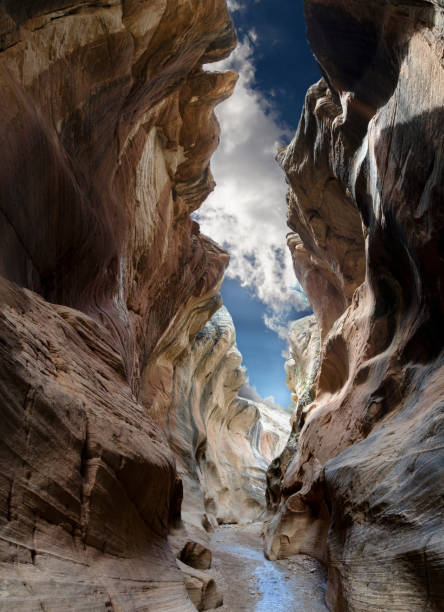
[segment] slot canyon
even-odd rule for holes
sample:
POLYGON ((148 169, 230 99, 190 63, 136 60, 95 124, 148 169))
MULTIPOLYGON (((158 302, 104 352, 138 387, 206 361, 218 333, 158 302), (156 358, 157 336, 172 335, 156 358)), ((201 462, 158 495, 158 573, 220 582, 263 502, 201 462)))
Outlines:
POLYGON ((250 396, 233 320, 220 295, 230 255, 201 231, 195 214, 216 186, 209 164, 221 136, 214 108, 234 94, 237 72, 210 70, 209 65, 228 58, 237 46, 236 30, 225 0, 0 0, 0 609, 6 612, 117 611, 183 612, 197 610, 312 612, 440 612, 444 603, 444 0, 307 0, 303 2, 307 41, 323 77, 308 89, 303 108, 294 108, 297 133, 269 162, 280 166, 288 184, 287 240, 296 276, 314 312, 289 326, 286 377, 292 400, 292 412, 250 396))

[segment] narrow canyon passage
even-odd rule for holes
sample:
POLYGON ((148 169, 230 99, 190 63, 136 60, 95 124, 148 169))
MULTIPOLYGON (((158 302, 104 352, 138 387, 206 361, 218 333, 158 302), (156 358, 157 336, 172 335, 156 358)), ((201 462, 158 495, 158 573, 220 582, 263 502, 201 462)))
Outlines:
POLYGON ((0 612, 193 612, 213 609, 228 612, 440 612, 444 611, 444 121, 444 0, 304 0, 300 3, 265 0, 0 0, 0 553, 0 612), (222 286, 226 277, 237 278, 241 264, 263 304, 265 285, 276 317, 262 310, 259 318, 286 343, 276 356, 256 336, 251 303, 242 310, 255 361, 264 360, 266 373, 282 362, 292 404, 285 410, 255 384, 222 286), (299 89, 297 37, 306 38, 323 78, 308 88, 302 110, 287 97, 278 72, 287 74, 289 91, 299 89), (267 68, 276 83, 255 81, 255 61, 273 51, 278 68, 267 68), (219 179, 210 161, 219 142, 234 165, 219 179), (286 98, 294 127, 271 125, 277 100, 286 98), (247 168, 280 181, 281 195, 244 172, 247 168), (304 6, 304 22, 301 35, 285 7, 304 6), (251 216, 231 214, 242 209, 241 186, 251 195, 251 216), (297 311, 293 298, 311 308, 291 322, 280 315, 297 311), (230 98, 234 103, 219 125, 214 108, 230 98), (258 15, 273 28, 268 39, 259 27, 258 15), (288 53, 280 46, 284 31, 273 20, 286 24, 288 53), (219 208, 209 197, 220 182, 219 208), (204 220, 212 209, 215 234, 204 220), (242 110, 254 111, 246 123, 242 110))
POLYGON ((228 612, 242 611, 255 612, 326 612, 325 598, 326 571, 316 560, 305 555, 298 555, 289 560, 269 561, 264 557, 261 531, 263 527, 262 523, 253 523, 248 525, 224 526, 216 530, 211 536, 211 547, 213 554, 213 567, 211 573, 224 594, 224 605, 216 610, 228 612))

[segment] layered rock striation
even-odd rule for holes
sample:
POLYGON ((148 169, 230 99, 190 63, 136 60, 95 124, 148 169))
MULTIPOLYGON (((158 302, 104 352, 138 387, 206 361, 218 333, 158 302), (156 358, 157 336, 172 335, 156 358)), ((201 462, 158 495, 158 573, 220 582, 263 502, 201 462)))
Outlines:
POLYGON ((319 360, 320 346, 319 329, 314 314, 301 319, 291 322, 288 339, 289 345, 289 357, 285 364, 285 368, 287 376, 286 382, 291 394, 292 401, 295 408, 294 420, 297 421, 296 427, 300 427, 304 408, 310 404, 314 397, 316 381, 319 368, 319 360))
POLYGON ((311 554, 329 565, 327 600, 330 610, 362 612, 387 609, 417 611, 443 609, 444 529, 442 498, 444 492, 443 365, 443 227, 444 145, 442 128, 444 117, 444 6, 438 1, 413 2, 380 0, 364 4, 350 0, 305 0, 308 39, 323 74, 322 80, 309 89, 297 133, 292 143, 278 155, 289 182, 289 224, 294 233, 289 237, 296 273, 313 306, 321 337, 320 361, 314 397, 306 407, 303 428, 289 458, 278 492, 276 513, 267 530, 266 551, 271 559, 299 552, 311 554))
POLYGON ((9 610, 61 609, 194 610, 166 536, 180 518, 182 490, 173 455, 154 400, 160 385, 167 394, 173 384, 174 360, 188 350, 196 335, 221 304, 217 294, 229 256, 201 233, 190 217, 214 186, 208 162, 218 142, 219 129, 212 108, 232 92, 236 73, 205 73, 201 65, 224 58, 235 46, 235 34, 224 0, 82 1, 49 0, 38 3, 6 1, 0 5, 0 158, 0 275, 0 370, 2 428, 0 438, 0 608, 9 610))
POLYGON ((193 610, 173 555, 166 545, 171 512, 176 500, 174 459, 163 433, 148 416, 132 392, 125 375, 123 362, 108 331, 88 316, 64 306, 52 305, 36 294, 2 280, 0 325, 1 393, 2 424, 0 452, 1 469, 0 482, 0 565, 1 569, 0 610, 74 609, 193 610))
MULTIPOLYGON (((312 402, 314 398, 319 371, 320 355, 320 341, 319 328, 315 316, 311 315, 292 322, 289 328, 288 342, 289 356, 285 364, 287 386, 290 391, 294 409, 290 421, 291 433, 281 454, 275 457, 267 470, 266 504, 268 512, 276 512, 282 500, 282 481, 289 463, 297 451, 299 436, 312 402)), ((291 552, 283 552, 286 541, 285 538, 279 554, 283 557, 291 552)))
POLYGON ((218 126, 212 108, 231 93, 236 79, 235 73, 205 73, 201 65, 226 56, 235 44, 234 30, 223 0, 205 2, 194 0, 144 2, 124 1, 71 3, 55 0, 37 5, 3 2, 1 24, 2 142, 1 187, 2 217, 1 272, 4 277, 43 296, 48 301, 78 308, 108 328, 124 360, 125 372, 135 390, 148 357, 166 334, 172 321, 187 318, 186 314, 214 291, 228 260, 226 254, 200 234, 189 215, 214 188, 208 161, 218 142, 218 126))
POLYGON ((172 359, 171 351, 158 357, 157 364, 169 364, 173 366, 172 385, 168 392, 153 379, 149 378, 151 392, 158 390, 151 403, 159 423, 175 456, 182 497, 181 513, 170 528, 169 542, 179 561, 180 568, 185 572, 186 584, 191 598, 199 610, 212 609, 222 600, 211 576, 205 573, 212 565, 212 553, 208 533, 221 524, 247 523, 262 519, 265 511, 266 470, 268 465, 281 451, 290 432, 290 414, 282 409, 242 397, 246 377, 241 355, 236 345, 235 329, 230 314, 223 306, 212 317, 197 335, 190 349, 172 359))
MULTIPOLYGON (((177 459, 177 468, 183 482, 184 495, 182 517, 189 534, 202 535, 201 531, 225 523, 243 523, 258 519, 265 507, 265 475, 268 463, 280 453, 289 433, 289 415, 285 410, 272 409, 264 404, 240 397, 239 393, 246 378, 241 355, 237 349, 234 325, 228 310, 222 306, 197 335, 190 351, 175 362, 172 391, 168 396, 168 405, 157 412, 164 415, 162 427, 168 434, 169 442, 177 459)), ((164 396, 159 389, 160 399, 164 396)))

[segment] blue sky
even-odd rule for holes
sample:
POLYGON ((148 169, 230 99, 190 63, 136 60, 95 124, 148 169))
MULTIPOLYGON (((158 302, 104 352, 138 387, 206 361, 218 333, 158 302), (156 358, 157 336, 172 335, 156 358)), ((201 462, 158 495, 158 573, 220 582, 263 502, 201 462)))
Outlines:
POLYGON ((290 395, 285 383, 284 359, 282 354, 286 347, 285 339, 289 322, 308 313, 309 304, 302 292, 294 290, 296 283, 286 242, 286 185, 284 176, 274 160, 277 148, 291 140, 298 124, 307 88, 319 79, 319 72, 306 42, 301 0, 227 0, 238 31, 239 45, 230 58, 216 65, 205 67, 210 70, 236 69, 239 73, 239 81, 233 96, 216 109, 222 131, 220 145, 212 160, 212 170, 218 186, 196 215, 203 232, 212 237, 230 253, 231 261, 221 293, 235 323, 238 342, 251 383, 263 397, 273 396, 277 402, 286 407, 290 401, 290 395))
MULTIPOLYGON (((287 343, 264 324, 263 317, 266 309, 262 301, 256 298, 248 288, 242 288, 237 280, 226 278, 222 288, 222 294, 224 303, 230 312, 236 328, 237 345, 243 357, 250 383, 263 398, 273 396, 274 401, 286 408, 291 404, 289 391, 286 386, 284 365, 285 361, 281 354, 287 349, 287 343)), ((290 320, 312 313, 308 310, 303 313, 293 311, 290 315, 290 320)))
POLYGON ((307 88, 320 78, 320 73, 306 41, 302 0, 246 0, 231 3, 238 8, 231 13, 236 26, 240 40, 252 33, 256 37, 254 56, 254 62, 256 69, 256 88, 273 103, 273 107, 281 121, 285 122, 292 132, 296 131, 307 88))

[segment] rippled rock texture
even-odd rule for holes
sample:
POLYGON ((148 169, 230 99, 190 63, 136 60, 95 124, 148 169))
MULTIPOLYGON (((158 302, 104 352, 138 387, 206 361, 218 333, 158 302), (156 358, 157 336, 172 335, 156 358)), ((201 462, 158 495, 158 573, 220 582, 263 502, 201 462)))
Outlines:
POLYGON ((216 296, 229 257, 202 234, 189 215, 214 187, 208 161, 218 142, 219 129, 212 108, 231 93, 237 75, 202 72, 202 64, 224 58, 235 45, 235 36, 224 0, 84 1, 48 0, 36 3, 5 0, 0 6, 0 233, 0 273, 3 278, 0 294, 1 421, 0 448, 0 607, 6 610, 51 609, 194 610, 166 538, 170 527, 179 521, 182 492, 173 456, 152 400, 155 371, 166 392, 172 387, 173 361, 156 362, 170 350, 176 356, 185 351, 220 304, 216 296))
POLYGON ((304 408, 312 402, 314 396, 316 379, 319 368, 319 361, 320 345, 319 330, 315 316, 311 315, 295 321, 290 325, 288 341, 290 354, 285 366, 287 377, 286 383, 291 393, 291 397, 295 408, 293 419, 299 428, 304 408))
POLYGON ((110 335, 103 326, 76 310, 50 304, 35 294, 2 281, 0 324, 1 394, 2 423, 0 453, 0 569, 0 610, 78 610, 105 609, 192 610, 173 555, 166 546, 170 509, 175 505, 175 464, 164 435, 134 396, 125 377, 123 363, 110 335))
MULTIPOLYGON (((282 499, 282 483, 288 465, 296 452, 300 433, 308 411, 315 395, 317 378, 320 360, 320 340, 319 329, 315 316, 311 315, 292 322, 290 326, 288 339, 289 357, 285 364, 287 386, 290 391, 294 409, 290 422, 291 426, 291 433, 281 454, 275 457, 267 470, 267 482, 266 493, 267 511, 276 512, 282 499)), ((280 551, 279 556, 284 557, 292 553, 289 547, 286 551, 285 545, 291 543, 283 532, 279 538, 280 551)), ((276 541, 276 533, 273 537, 276 541)), ((273 556, 269 550, 269 556, 273 556)))
MULTIPOLYGON (((242 357, 237 348, 234 325, 229 312, 222 306, 197 334, 191 346, 189 328, 171 329, 171 341, 162 345, 150 358, 141 381, 141 400, 167 437, 176 460, 181 511, 174 512, 168 541, 179 560, 179 567, 184 570, 182 560, 197 571, 185 572, 187 588, 193 601, 199 609, 213 608, 220 598, 211 577, 200 571, 210 569, 212 556, 207 533, 219 524, 246 523, 259 518, 265 510, 266 467, 281 451, 290 432, 290 416, 288 412, 240 397, 245 378, 245 370, 241 365, 242 357)), ((213 309, 218 307, 220 297, 215 298, 194 311, 195 322, 207 320, 213 309)))
POLYGON ((227 256, 200 234, 188 216, 212 190, 213 182, 207 163, 218 142, 218 128, 212 107, 231 93, 237 75, 202 72, 201 64, 225 56, 234 47, 235 35, 223 0, 79 2, 73 5, 61 0, 48 1, 42 5, 3 2, 1 51, 2 117, 0 137, 2 145, 1 184, 2 218, 1 275, 42 295, 46 300, 75 307, 106 325, 124 357, 125 372, 135 388, 146 361, 173 322, 213 291, 227 263, 227 256))
POLYGON ((389 609, 416 612, 444 608, 444 521, 442 500, 444 492, 443 359, 443 233, 444 137, 443 4, 437 1, 401 1, 305 0, 308 39, 325 77, 308 91, 298 131, 292 143, 278 157, 290 183, 289 223, 294 233, 289 240, 297 275, 312 303, 321 334, 321 353, 314 400, 306 409, 305 423, 283 479, 279 508, 267 531, 266 550, 271 558, 304 551, 329 564, 327 599, 330 609, 363 612, 389 609))
MULTIPOLYGON (((257 519, 265 507, 265 475, 268 464, 280 453, 290 432, 289 413, 281 409, 273 408, 238 396, 245 379, 245 369, 241 366, 242 357, 237 348, 234 325, 227 309, 222 306, 197 335, 191 350, 175 363, 174 386, 168 396, 168 406, 157 409, 164 419, 162 427, 168 434, 171 446, 177 458, 178 471, 183 481, 184 496, 182 516, 189 533, 198 535, 203 530, 225 523, 245 523, 257 519)), ((164 396, 159 392, 159 401, 164 396)))

